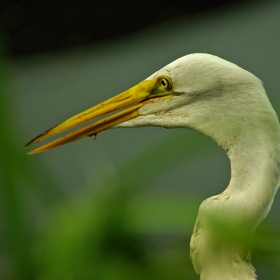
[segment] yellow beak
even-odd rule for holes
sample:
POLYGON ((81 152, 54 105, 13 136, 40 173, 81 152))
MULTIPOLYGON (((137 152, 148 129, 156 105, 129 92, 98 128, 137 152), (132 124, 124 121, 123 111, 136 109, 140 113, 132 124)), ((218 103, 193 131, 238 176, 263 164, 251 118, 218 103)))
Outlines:
POLYGON ((137 117, 139 116, 139 109, 144 105, 155 100, 167 98, 172 96, 174 92, 172 89, 172 83, 170 78, 165 76, 161 76, 151 80, 146 80, 114 97, 91 108, 70 118, 58 125, 41 134, 26 144, 25 147, 32 145, 54 135, 99 117, 118 110, 128 107, 126 110, 121 111, 76 130, 28 153, 29 154, 33 154, 45 151, 50 149, 82 138, 86 136, 96 135, 100 132, 121 123, 137 117))

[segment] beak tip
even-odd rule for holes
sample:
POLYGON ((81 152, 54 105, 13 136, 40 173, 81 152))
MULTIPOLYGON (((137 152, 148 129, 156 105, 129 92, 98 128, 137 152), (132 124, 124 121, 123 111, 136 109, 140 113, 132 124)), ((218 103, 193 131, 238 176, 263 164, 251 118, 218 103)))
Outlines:
POLYGON ((30 146, 40 141, 40 137, 41 138, 43 134, 40 134, 40 135, 36 137, 30 141, 26 144, 24 146, 25 148, 30 146))
POLYGON ((26 148, 32 144, 33 143, 29 142, 22 147, 26 148))

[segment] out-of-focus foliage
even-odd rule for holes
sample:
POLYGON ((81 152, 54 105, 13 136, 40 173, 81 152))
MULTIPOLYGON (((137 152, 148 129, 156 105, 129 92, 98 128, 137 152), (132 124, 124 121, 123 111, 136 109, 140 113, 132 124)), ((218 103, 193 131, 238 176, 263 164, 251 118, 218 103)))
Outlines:
MULTIPOLYGON (((36 279, 40 280, 71 279, 123 279, 197 279, 189 259, 189 241, 196 216, 199 198, 194 197, 139 195, 138 190, 148 180, 164 171, 168 166, 173 165, 186 156, 191 160, 198 151, 207 151, 209 140, 196 137, 195 133, 191 134, 187 141, 181 138, 167 139, 158 143, 136 158, 132 158, 121 168, 117 178, 113 176, 94 183, 94 188, 83 191, 75 196, 61 193, 57 183, 47 172, 43 175, 37 173, 45 170, 38 160, 36 167, 26 160, 25 151, 21 148, 20 129, 16 126, 17 120, 13 119, 13 104, 10 104, 9 78, 5 70, 5 62, 2 56, 0 75, 0 110, 1 126, 0 149, 0 194, 1 208, 0 243, 0 279, 36 279), (48 189, 41 190, 40 183, 43 177, 48 183, 48 189), (163 160, 157 161, 163 150, 166 154, 163 160), (179 149, 184 143, 185 151, 179 149)), ((257 269, 270 280, 279 279, 280 271, 280 227, 269 220, 257 232, 253 248, 253 262, 257 269)))

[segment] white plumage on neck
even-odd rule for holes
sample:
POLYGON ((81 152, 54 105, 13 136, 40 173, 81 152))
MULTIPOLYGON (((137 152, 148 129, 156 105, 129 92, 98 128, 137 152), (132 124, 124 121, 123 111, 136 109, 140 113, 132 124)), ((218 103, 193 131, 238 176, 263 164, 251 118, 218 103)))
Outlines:
POLYGON ((219 195, 208 198, 201 204, 193 236, 191 242, 191 255, 194 266, 201 279, 214 279, 218 280, 227 279, 255 279, 254 270, 250 262, 250 244, 256 227, 269 211, 279 184, 279 169, 277 164, 280 156, 279 145, 280 140, 276 130, 272 135, 257 135, 251 134, 250 141, 245 145, 246 141, 235 138, 232 142, 227 152, 231 162, 231 180, 229 185, 225 191, 219 195))
POLYGON ((168 99, 149 103, 140 109, 140 116, 119 125, 116 127, 155 126, 161 126, 170 128, 183 127, 195 130, 211 138, 227 152, 231 162, 231 182, 224 192, 219 195, 208 198, 201 204, 191 242, 191 257, 196 271, 202 280, 250 280, 255 279, 254 270, 250 262, 250 250, 251 240, 256 227, 269 211, 279 184, 280 176, 280 131, 278 119, 268 99, 261 82, 255 76, 236 65, 212 55, 204 54, 191 54, 183 57, 166 66, 152 75, 148 79, 156 78, 161 75, 165 75, 171 78, 176 95, 168 99))

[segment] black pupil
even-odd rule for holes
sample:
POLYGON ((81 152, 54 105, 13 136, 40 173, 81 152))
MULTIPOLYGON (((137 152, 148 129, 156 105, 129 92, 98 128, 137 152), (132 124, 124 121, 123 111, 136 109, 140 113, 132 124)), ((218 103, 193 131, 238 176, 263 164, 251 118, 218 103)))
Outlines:
POLYGON ((164 87, 168 86, 167 85, 167 81, 164 79, 161 80, 161 85, 164 87))

